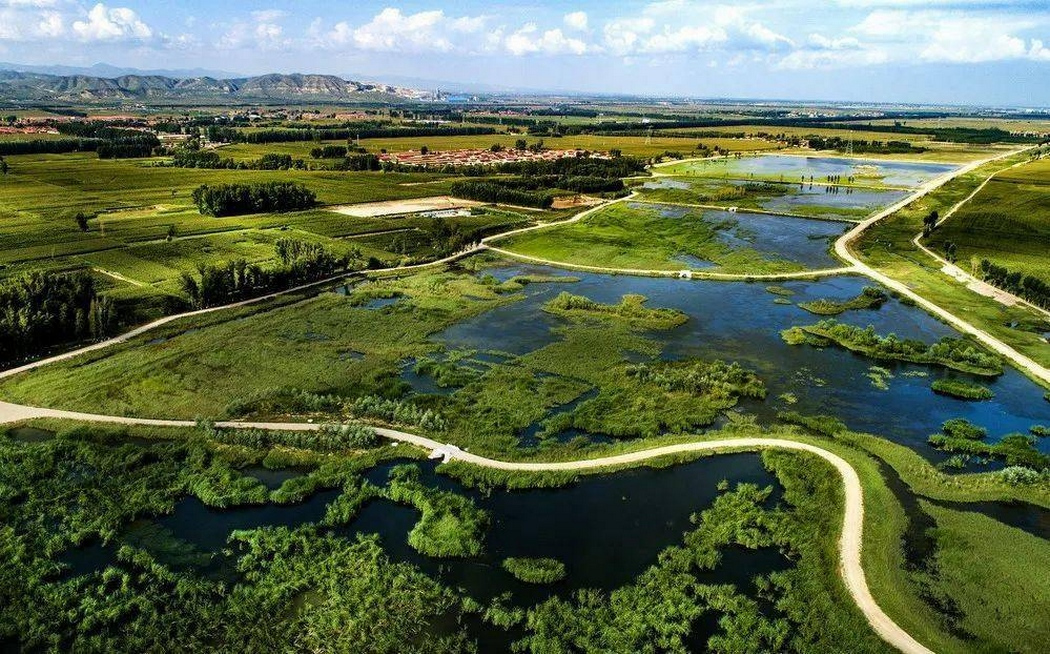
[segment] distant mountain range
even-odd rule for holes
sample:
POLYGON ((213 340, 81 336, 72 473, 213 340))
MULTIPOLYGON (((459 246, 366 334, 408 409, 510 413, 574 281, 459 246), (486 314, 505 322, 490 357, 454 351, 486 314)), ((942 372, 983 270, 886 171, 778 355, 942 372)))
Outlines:
MULTIPOLYGON (((135 102, 145 104, 163 102, 284 101, 357 102, 414 99, 429 99, 428 92, 382 84, 357 82, 330 75, 300 74, 272 74, 250 77, 217 77, 205 75, 176 76, 142 73, 108 77, 95 75, 75 74, 60 75, 29 71, 0 70, 0 99, 10 102, 87 103, 111 104, 117 102, 135 102)), ((93 68, 113 68, 100 64, 93 68)))
POLYGON ((5 70, 63 76, 84 76, 106 78, 113 78, 125 76, 161 76, 178 78, 211 77, 218 79, 230 79, 247 77, 240 73, 218 70, 200 69, 141 69, 130 67, 123 67, 101 62, 88 66, 19 64, 7 62, 0 62, 0 70, 5 70))

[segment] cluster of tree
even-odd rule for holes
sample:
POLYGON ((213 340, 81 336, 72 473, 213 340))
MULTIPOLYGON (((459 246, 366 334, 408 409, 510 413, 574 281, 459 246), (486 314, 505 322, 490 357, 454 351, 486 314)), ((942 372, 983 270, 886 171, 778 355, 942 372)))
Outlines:
POLYGON ((345 157, 340 161, 330 166, 330 169, 344 171, 377 171, 385 168, 379 157, 373 154, 354 154, 345 157))
POLYGON ((351 414, 358 417, 382 421, 391 424, 418 427, 429 432, 441 432, 447 428, 447 422, 441 414, 431 409, 425 409, 408 400, 383 398, 378 396, 371 395, 361 397, 345 405, 345 409, 351 414))
POLYGON ((96 151, 100 159, 139 158, 152 156, 156 148, 160 147, 160 140, 152 133, 134 132, 128 135, 105 140, 97 145, 96 151))
POLYGON ((202 215, 211 215, 216 217, 271 212, 286 212, 306 209, 316 206, 316 194, 302 184, 293 182, 267 182, 248 184, 227 184, 215 186, 203 185, 193 191, 193 200, 202 215))
POLYGON ((562 189, 579 193, 619 192, 625 188, 621 179, 595 176, 539 175, 504 179, 494 178, 487 181, 509 188, 524 191, 532 191, 556 189, 562 189))
POLYGON ((964 419, 952 419, 942 423, 942 433, 931 435, 928 439, 929 444, 938 449, 948 452, 981 458, 1003 460, 1008 466, 1021 466, 1036 470, 1045 470, 1050 468, 1050 456, 1042 453, 1035 447, 1035 435, 1016 433, 1007 434, 995 443, 983 442, 988 434, 987 430, 964 419))
POLYGON ((249 132, 216 126, 208 129, 208 140, 219 142, 239 142, 255 144, 286 142, 296 142, 380 138, 459 136, 495 135, 496 129, 489 127, 393 127, 352 129, 348 128, 270 129, 249 132))
POLYGON ((860 154, 904 154, 925 152, 927 148, 915 146, 908 142, 902 141, 883 141, 851 140, 840 137, 824 137, 812 135, 807 137, 811 148, 817 150, 836 150, 842 152, 846 151, 852 143, 853 152, 860 154))
POLYGON ((950 263, 954 263, 957 261, 958 251, 958 247, 956 243, 952 241, 945 241, 943 245, 946 260, 950 263))
POLYGON ((931 210, 923 219, 923 235, 928 236, 936 228, 939 218, 939 214, 937 210, 931 210))
POLYGON ((825 320, 815 325, 803 328, 805 332, 833 342, 853 351, 857 351, 877 359, 896 360, 939 365, 977 374, 994 375, 1002 374, 1003 364, 999 357, 964 339, 945 337, 932 345, 913 339, 902 339, 892 333, 885 336, 878 335, 872 326, 864 328, 831 320, 825 320))
POLYGON ((211 429, 208 434, 211 439, 221 442, 259 450, 265 450, 277 446, 325 452, 335 452, 375 447, 380 441, 374 429, 357 423, 347 424, 323 424, 315 431, 300 431, 278 432, 256 429, 235 429, 231 430, 211 429))
MULTIPOLYGON (((151 156, 156 148, 160 147, 160 142, 154 133, 140 129, 131 129, 125 126, 115 126, 102 122, 72 121, 55 125, 57 129, 63 135, 75 137, 77 141, 91 140, 96 141, 92 149, 98 153, 99 158, 105 159, 120 158, 135 158, 151 156)), ((86 148, 76 148, 81 151, 86 148)))
POLYGON ((216 169, 261 170, 288 170, 293 169, 300 170, 305 169, 306 165, 303 159, 294 159, 291 155, 285 154, 267 153, 254 161, 246 162, 221 157, 217 151, 191 148, 180 148, 173 153, 172 166, 183 168, 216 169))
POLYGON ((640 364, 628 366, 625 372, 627 376, 641 383, 653 384, 671 392, 685 392, 697 395, 725 397, 744 397, 765 398, 767 390, 764 383, 753 371, 745 369, 736 362, 730 363, 720 360, 712 361, 694 361, 675 363, 640 364))
POLYGON ((523 191, 510 188, 501 184, 489 181, 471 180, 454 182, 450 188, 450 194, 456 197, 479 201, 549 209, 553 203, 553 197, 550 193, 523 191))
POLYGON ((66 343, 92 338, 101 338, 111 334, 118 324, 117 313, 110 299, 99 296, 94 278, 84 271, 65 274, 36 272, 0 285, 0 361, 7 362, 39 353, 42 349, 66 343))
POLYGON ((184 272, 181 279, 182 289, 193 305, 197 307, 217 306, 324 279, 349 269, 353 258, 349 256, 337 257, 321 246, 290 239, 279 239, 275 245, 276 252, 282 264, 269 268, 247 263, 244 259, 217 265, 203 265, 198 268, 199 277, 184 272))
POLYGON ((0 141, 0 155, 43 154, 61 154, 73 152, 93 152, 104 142, 100 139, 86 138, 64 138, 48 140, 43 139, 0 141))
POLYGON ((424 231, 427 239, 437 254, 450 254, 461 250, 480 239, 482 235, 476 230, 469 230, 457 223, 451 223, 441 218, 437 218, 426 227, 424 231))
POLYGON ((1050 284, 1039 278, 1013 271, 993 263, 986 259, 982 259, 979 269, 983 280, 997 287, 1023 298, 1031 303, 1046 309, 1050 309, 1050 284))
POLYGON ((325 145, 325 146, 313 148, 310 153, 312 158, 317 159, 340 158, 346 157, 348 153, 348 149, 346 146, 334 145, 325 145))

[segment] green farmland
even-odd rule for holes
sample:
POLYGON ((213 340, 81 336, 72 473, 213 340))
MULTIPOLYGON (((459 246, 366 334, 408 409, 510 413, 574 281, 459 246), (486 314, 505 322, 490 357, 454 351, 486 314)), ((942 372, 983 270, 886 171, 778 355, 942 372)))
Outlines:
POLYGON ((1010 270, 1034 276, 1050 282, 1050 160, 1043 159, 1005 171, 994 177, 977 195, 964 205, 925 240, 927 246, 941 253, 949 241, 957 246, 957 259, 965 269, 969 269, 971 261, 987 259, 1010 270))
MULTIPOLYGON (((0 279, 35 270, 92 269, 111 292, 124 299, 156 297, 177 293, 178 276, 203 264, 216 264, 237 259, 263 264, 273 261, 275 240, 287 237, 324 246, 337 255, 355 251, 390 263, 418 250, 411 237, 430 223, 417 217, 357 218, 321 209, 285 214, 262 214, 219 218, 201 215, 191 200, 192 190, 203 184, 296 181, 314 191, 323 206, 424 197, 446 193, 449 184, 438 175, 416 174, 181 169, 155 165, 163 160, 99 160, 93 153, 60 155, 9 156, 10 173, 0 179, 0 279), (75 218, 77 212, 88 216, 86 230, 80 229, 75 218)), ((512 212, 487 212, 459 219, 464 229, 483 229, 520 223, 524 217, 512 212)))

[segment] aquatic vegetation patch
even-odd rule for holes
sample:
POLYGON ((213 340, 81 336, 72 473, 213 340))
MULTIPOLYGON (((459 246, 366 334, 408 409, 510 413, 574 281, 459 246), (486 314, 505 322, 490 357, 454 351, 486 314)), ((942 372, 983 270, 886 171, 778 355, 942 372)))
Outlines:
POLYGON ((931 389, 936 393, 953 397, 960 399, 978 401, 991 399, 996 395, 992 390, 984 386, 957 379, 945 378, 935 380, 931 385, 931 389))
POLYGON ((1004 461, 1008 466, 1021 466, 1041 472, 1050 468, 1050 456, 1039 452, 1035 446, 1035 436, 1027 434, 1013 433, 1003 436, 999 441, 992 443, 984 442, 988 431, 963 419, 955 419, 944 422, 941 434, 931 435, 928 439, 929 444, 938 449, 948 452, 1004 461))
POLYGON ((898 361, 934 365, 982 376, 997 376, 1003 374, 1003 363, 1000 358, 965 339, 946 337, 931 345, 914 339, 902 339, 893 334, 882 336, 876 334, 872 326, 863 328, 838 322, 834 320, 825 320, 814 325, 793 327, 780 333, 784 341, 792 345, 808 344, 817 345, 833 343, 851 351, 877 360, 898 361))
POLYGON ((482 552, 484 534, 488 521, 488 513, 476 507, 470 499, 462 495, 429 487, 419 481, 419 467, 409 464, 395 467, 391 472, 389 485, 383 491, 384 496, 396 502, 410 505, 421 511, 422 517, 409 533, 408 544, 421 553, 438 558, 476 556, 482 552))
POLYGON ((510 557, 503 560, 502 567, 517 579, 524 582, 534 584, 549 584, 562 580, 566 575, 566 566, 560 561, 553 558, 542 558, 510 557))
POLYGON ((869 379, 872 385, 880 390, 889 390, 889 381, 894 378, 894 374, 888 369, 878 366, 871 366, 865 376, 869 379))
POLYGON ((799 303, 799 307, 811 313, 828 316, 841 314, 848 310, 877 309, 889 299, 887 294, 881 289, 869 286, 864 288, 858 296, 845 301, 839 301, 827 299, 819 299, 811 302, 799 303))
POLYGON ((685 323, 689 319, 685 313, 675 309, 660 308, 652 309, 644 306, 647 300, 645 296, 633 294, 624 295, 619 305, 602 304, 582 296, 563 292, 542 306, 544 311, 569 318, 611 318, 624 321, 635 327, 652 330, 670 329, 685 323))

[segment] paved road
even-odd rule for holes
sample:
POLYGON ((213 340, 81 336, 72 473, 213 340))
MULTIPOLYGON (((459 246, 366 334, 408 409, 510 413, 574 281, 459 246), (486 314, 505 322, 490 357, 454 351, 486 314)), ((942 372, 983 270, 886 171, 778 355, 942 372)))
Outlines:
POLYGON ((945 175, 929 181, 906 198, 875 214, 861 223, 838 239, 835 244, 835 252, 842 260, 852 264, 857 271, 906 296, 932 314, 943 320, 959 331, 969 334, 1031 376, 1050 385, 1050 370, 1012 348, 996 338, 947 310, 919 295, 903 282, 894 279, 868 266, 853 252, 852 245, 867 229, 877 222, 886 218, 959 176, 970 172, 985 164, 1029 150, 1033 146, 1003 153, 988 159, 972 162, 945 175))
MULTIPOLYGON (((832 452, 811 444, 776 438, 741 438, 683 443, 601 458, 561 462, 512 462, 486 458, 428 438, 392 429, 376 428, 376 432, 383 437, 421 447, 447 460, 456 460, 484 467, 512 471, 582 471, 639 464, 658 457, 693 452, 734 450, 781 449, 807 452, 823 458, 833 466, 842 478, 845 492, 844 516, 839 542, 840 574, 850 594, 873 628, 885 641, 907 654, 933 654, 930 650, 914 639, 898 625, 880 608, 870 592, 862 565, 863 525, 864 510, 862 485, 856 472, 848 462, 832 452)), ((36 418, 55 418, 91 422, 170 427, 194 427, 191 421, 128 418, 30 407, 0 402, 0 424, 36 418)), ((308 423, 255 422, 230 421, 217 423, 222 428, 256 428, 277 431, 310 431, 318 429, 319 425, 308 423)))

